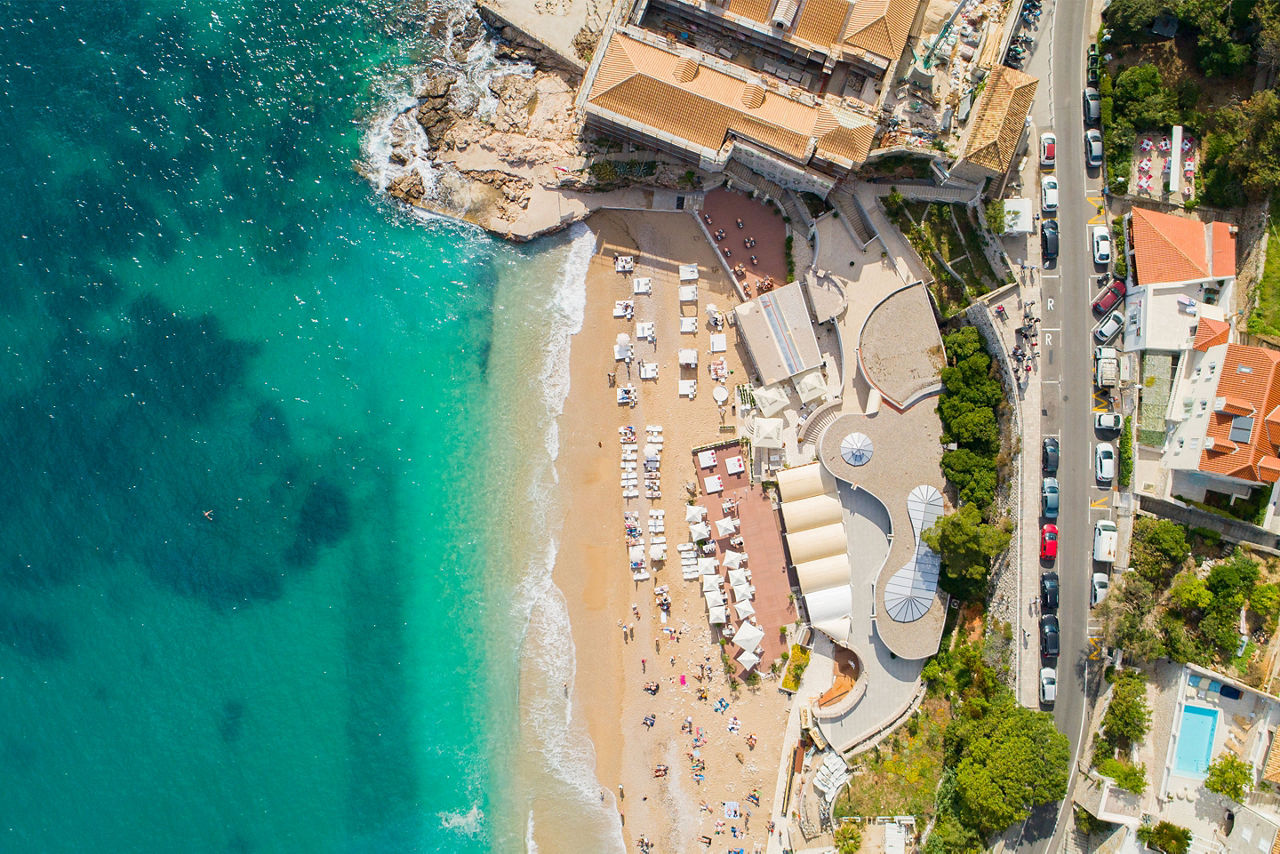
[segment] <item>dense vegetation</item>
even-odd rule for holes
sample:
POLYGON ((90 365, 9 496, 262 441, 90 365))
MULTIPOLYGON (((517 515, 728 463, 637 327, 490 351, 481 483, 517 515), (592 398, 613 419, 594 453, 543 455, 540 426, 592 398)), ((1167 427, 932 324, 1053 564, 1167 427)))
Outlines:
POLYGON ((1230 753, 1224 752, 1209 765, 1204 783, 1206 789, 1239 802, 1243 801, 1245 794, 1253 787, 1254 773, 1253 766, 1230 753))
POLYGON ((1150 726, 1151 711, 1146 700, 1145 675, 1137 671, 1123 671, 1112 676, 1114 682, 1110 702, 1102 722, 1102 728, 1095 742, 1094 763, 1099 772, 1115 780, 1118 786, 1141 795, 1147 786, 1145 765, 1134 765, 1129 760, 1130 748, 1144 738, 1150 726))
POLYGON ((1280 609, 1280 587, 1272 583, 1260 583, 1260 564, 1240 550, 1216 565, 1204 577, 1186 565, 1190 552, 1185 529, 1173 522, 1142 517, 1135 522, 1130 559, 1131 572, 1125 574, 1117 590, 1100 608, 1108 624, 1108 644, 1125 649, 1128 657, 1147 661, 1166 656, 1177 662, 1191 662, 1207 666, 1229 663, 1236 659, 1241 643, 1238 626, 1242 611, 1247 611, 1254 625, 1268 633, 1273 632, 1280 609))
POLYGON ((1104 142, 1109 177, 1116 192, 1127 185, 1131 167, 1130 156, 1137 132, 1165 129, 1180 123, 1204 140, 1198 195, 1192 202, 1230 208, 1269 195, 1280 183, 1280 99, 1272 89, 1264 89, 1243 100, 1217 109, 1206 109, 1202 95, 1216 81, 1238 78, 1252 73, 1255 62, 1270 70, 1280 66, 1280 3, 1245 0, 1224 4, 1208 0, 1113 0, 1105 15, 1113 49, 1149 41, 1152 23, 1163 13, 1176 14, 1182 38, 1194 38, 1197 69, 1207 78, 1205 87, 1187 75, 1165 80, 1155 65, 1144 63, 1118 72, 1113 82, 1105 73, 1100 81, 1104 142))
POLYGON ((945 452, 940 463, 944 474, 955 491, 959 511, 943 518, 923 536, 926 543, 943 557, 944 587, 964 599, 978 599, 985 586, 993 559, 1007 549, 1013 528, 1006 518, 996 516, 993 507, 998 481, 998 463, 1001 447, 999 415, 1005 405, 1002 386, 993 374, 992 361, 976 328, 965 327, 944 337, 949 365, 940 372, 945 388, 937 408, 944 430, 942 441, 958 446, 945 452))
POLYGON ((1166 821, 1162 821, 1154 825, 1147 825, 1139 828, 1137 832, 1138 839, 1148 846, 1166 854, 1187 854, 1193 836, 1189 830, 1166 821))
POLYGON ((945 765, 938 791, 936 824, 925 847, 927 853, 982 851, 987 838, 1026 818, 1032 808, 1064 798, 1070 757, 1068 740, 1055 727, 1051 714, 1023 708, 984 656, 982 649, 973 644, 962 643, 932 659, 923 672, 931 694, 943 696, 951 701, 953 716, 945 734, 945 765))

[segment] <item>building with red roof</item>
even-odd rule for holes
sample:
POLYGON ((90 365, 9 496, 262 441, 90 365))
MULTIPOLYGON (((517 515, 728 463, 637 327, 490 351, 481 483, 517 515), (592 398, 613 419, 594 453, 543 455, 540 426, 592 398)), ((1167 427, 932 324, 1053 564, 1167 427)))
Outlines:
POLYGON ((1205 222, 1183 215, 1175 215, 1135 207, 1126 219, 1129 248, 1130 272, 1126 302, 1126 349, 1181 352, 1194 344, 1198 324, 1203 318, 1223 322, 1222 305, 1229 305, 1236 274, 1236 251, 1235 228, 1223 222, 1205 222))

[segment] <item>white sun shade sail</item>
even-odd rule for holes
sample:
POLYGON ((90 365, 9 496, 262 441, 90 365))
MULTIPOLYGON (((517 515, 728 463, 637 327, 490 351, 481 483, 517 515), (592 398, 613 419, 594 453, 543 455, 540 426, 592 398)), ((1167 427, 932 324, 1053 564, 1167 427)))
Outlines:
POLYGON ((842 503, 833 495, 821 494, 794 501, 787 501, 782 504, 782 511, 788 533, 791 534, 843 521, 842 503))
POLYGON ((848 545, 844 527, 840 522, 787 535, 787 544, 793 563, 797 564, 832 556, 846 554, 848 545))
POLYGON ((865 433, 855 432, 847 435, 841 442, 841 457, 849 464, 853 466, 861 466, 869 462, 873 454, 873 442, 865 433))
POLYGON ((783 420, 778 418, 758 418, 754 420, 753 433, 753 442, 756 447, 763 449, 781 449, 783 445, 782 435, 784 424, 783 420))
POLYGON ((795 566, 797 579, 803 593, 807 594, 838 585, 849 585, 851 578, 850 564, 846 555, 834 555, 827 557, 801 563, 795 566))
POLYGON ((757 407, 762 415, 766 417, 772 417, 787 407, 789 402, 788 394, 780 384, 772 384, 753 389, 752 393, 757 407))
POLYGON ((885 607, 891 618, 899 622, 911 622, 919 619, 927 613, 934 603, 940 571, 940 557, 923 542, 920 535, 934 525, 944 512, 944 502, 941 493, 933 486, 924 485, 914 488, 907 499, 908 515, 917 541, 909 562, 890 577, 884 588, 885 607))
POLYGON ((744 622, 738 628, 732 640, 740 648, 747 652, 754 652, 762 641, 765 635, 762 629, 749 622, 744 622))

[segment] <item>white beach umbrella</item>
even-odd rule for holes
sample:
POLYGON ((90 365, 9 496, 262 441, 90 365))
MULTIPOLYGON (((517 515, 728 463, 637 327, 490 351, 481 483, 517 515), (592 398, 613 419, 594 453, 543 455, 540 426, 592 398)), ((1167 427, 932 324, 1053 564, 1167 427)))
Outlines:
POLYGON ((783 443, 782 434, 784 423, 781 418, 756 418, 753 429, 754 437, 754 444, 757 448, 766 449, 781 449, 783 443))
POLYGON ((714 557, 700 557, 697 561, 697 565, 700 575, 705 576, 718 576, 718 563, 714 557))
POLYGON ((727 609, 723 606, 709 608, 709 623, 712 625, 723 625, 727 623, 727 609))
POLYGON ((694 541, 710 539, 711 535, 711 529, 708 524, 701 522, 690 525, 690 536, 694 541))
POLYGON ((706 575, 702 577, 702 590, 704 593, 711 592, 719 591, 720 580, 718 576, 714 575, 706 575))
POLYGON ((730 550, 726 550, 723 561, 725 566, 734 569, 740 568, 747 559, 747 554, 730 550))
POLYGON ((630 336, 626 333, 619 333, 616 337, 616 344, 624 346, 630 344, 630 336))
POLYGON ((753 653, 744 653, 738 657, 737 662, 742 665, 745 670, 750 670, 756 666, 760 660, 758 656, 753 653))
POLYGON ((731 517, 726 517, 715 521, 717 535, 720 537, 728 536, 736 532, 736 520, 731 517))
POLYGON ((749 601, 753 595, 752 588, 748 585, 739 585, 732 587, 735 602, 742 602, 749 601))
POLYGON ((746 652, 754 652, 765 636, 762 629, 750 622, 744 622, 738 628, 732 641, 746 652))
POLYGON ((706 307, 707 314, 714 316, 719 310, 716 304, 712 303, 708 303, 706 307))
POLYGON ((847 435, 841 442, 841 456, 849 464, 855 466, 861 466, 870 461, 873 453, 873 442, 867 435, 860 432, 855 432, 847 435))
POLYGON ((753 605, 748 601, 735 602, 734 609, 737 615, 740 620, 748 618, 755 615, 755 611, 753 605))
MULTIPOLYGON (((707 604, 708 608, 723 607, 726 605, 726 600, 723 594, 718 591, 713 591, 704 594, 704 598, 707 604)), ((763 637, 763 632, 760 636, 763 637)))
POLYGON ((701 522, 707 513, 707 509, 699 505, 687 505, 686 510, 685 521, 691 523, 696 523, 701 522))
POLYGON ((727 574, 730 585, 735 587, 745 585, 749 583, 745 570, 741 569, 731 569, 727 574))

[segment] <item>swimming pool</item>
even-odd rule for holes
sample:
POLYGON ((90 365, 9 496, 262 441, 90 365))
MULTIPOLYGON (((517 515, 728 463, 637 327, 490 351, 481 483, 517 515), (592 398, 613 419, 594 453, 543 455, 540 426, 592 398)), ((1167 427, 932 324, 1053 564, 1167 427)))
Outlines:
POLYGON ((1178 732, 1174 769, 1177 773, 1190 776, 1204 776, 1210 763, 1218 715, 1218 710, 1194 705, 1184 705, 1178 732))

